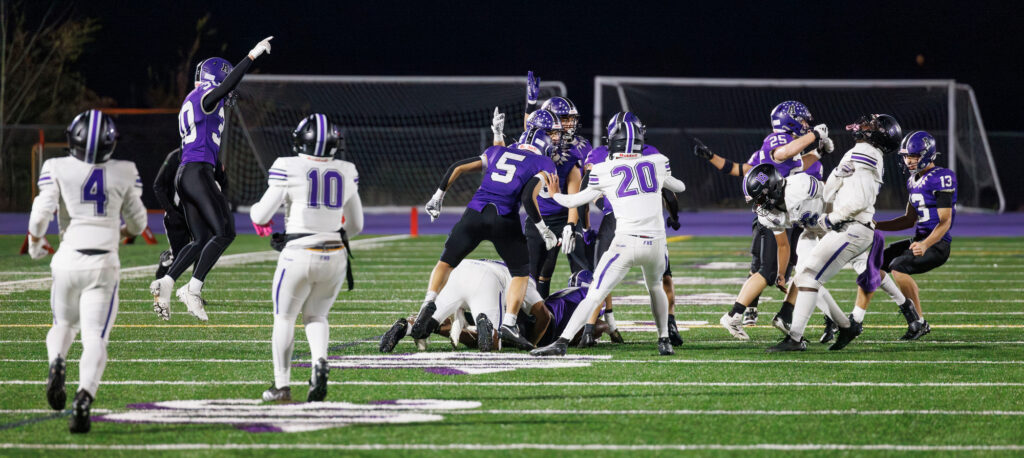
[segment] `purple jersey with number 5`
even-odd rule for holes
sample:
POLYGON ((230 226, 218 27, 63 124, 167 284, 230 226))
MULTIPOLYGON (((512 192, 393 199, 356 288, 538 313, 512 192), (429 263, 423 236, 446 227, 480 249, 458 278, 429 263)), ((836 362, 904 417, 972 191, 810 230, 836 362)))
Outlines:
MULTIPOLYGON (((937 197, 940 192, 952 192, 951 226, 955 218, 956 213, 955 206, 957 199, 957 180, 954 172, 942 167, 936 166, 926 172, 918 179, 914 173, 907 181, 910 203, 917 211, 918 217, 915 229, 915 240, 920 240, 928 237, 938 224, 939 220, 937 209, 937 197)), ((951 229, 943 236, 942 241, 951 242, 951 229)))
POLYGON ((218 158, 222 131, 224 127, 224 100, 220 100, 211 112, 207 113, 202 106, 202 98, 216 87, 211 82, 203 82, 188 95, 183 103, 178 117, 182 151, 181 158, 181 164, 192 162, 205 162, 216 165, 218 158))
MULTIPOLYGON (((588 165, 595 165, 604 162, 608 157, 609 152, 608 151, 607 146, 600 146, 596 148, 593 148, 587 156, 584 162, 584 169, 588 165)), ((641 152, 642 157, 661 153, 653 146, 645 144, 641 152)), ((607 197, 603 197, 603 211, 604 215, 610 214, 614 211, 610 202, 607 197)))
POLYGON ((586 296, 588 288, 568 288, 556 292, 550 295, 545 301, 545 307, 552 313, 552 320, 547 329, 539 344, 541 346, 547 345, 553 342, 559 337, 568 325, 569 320, 578 306, 586 296))
POLYGON ((472 209, 482 211, 488 204, 493 204, 500 215, 505 215, 518 212, 520 204, 520 195, 527 182, 542 171, 554 174, 556 170, 550 158, 530 151, 511 147, 493 146, 485 150, 481 157, 485 165, 484 175, 480 186, 467 206, 472 209))
POLYGON ((785 132, 779 132, 768 135, 764 140, 760 149, 754 152, 747 162, 750 166, 755 166, 766 163, 773 165, 784 178, 794 173, 798 173, 802 171, 802 162, 799 155, 782 162, 777 162, 772 156, 772 151, 793 141, 794 137, 789 133, 785 132))
MULTIPOLYGON (((568 193, 568 177, 573 169, 582 166, 584 160, 592 149, 589 142, 584 139, 579 139, 572 147, 567 150, 560 152, 561 157, 553 160, 557 172, 562 193, 568 193)), ((545 216, 568 213, 568 209, 558 204, 549 197, 538 196, 538 203, 541 215, 545 216)))

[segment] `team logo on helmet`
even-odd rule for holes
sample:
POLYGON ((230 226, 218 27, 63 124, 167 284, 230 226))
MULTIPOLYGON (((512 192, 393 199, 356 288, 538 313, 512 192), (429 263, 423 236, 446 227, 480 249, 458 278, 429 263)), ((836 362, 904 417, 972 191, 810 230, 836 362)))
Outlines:
POLYGON ((763 172, 759 172, 755 178, 755 180, 762 184, 766 184, 769 178, 768 175, 764 174, 763 172))

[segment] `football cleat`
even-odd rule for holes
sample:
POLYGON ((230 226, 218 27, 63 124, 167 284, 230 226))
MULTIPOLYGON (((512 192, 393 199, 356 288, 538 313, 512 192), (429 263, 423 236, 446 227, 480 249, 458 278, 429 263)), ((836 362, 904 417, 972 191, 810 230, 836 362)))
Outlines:
POLYGON ((624 340, 620 333, 618 329, 609 332, 609 336, 612 343, 620 344, 624 344, 624 340))
POLYGON ((787 335, 784 339, 777 344, 766 349, 768 353, 791 351, 805 351, 807 342, 806 339, 802 339, 798 342, 787 335))
POLYGON ((490 352, 494 350, 494 331, 493 326, 489 319, 482 313, 476 317, 475 324, 476 322, 478 348, 480 352, 490 352))
POLYGON ((568 341, 565 339, 560 337, 554 342, 544 347, 538 348, 530 351, 530 356, 564 356, 567 352, 568 341))
POLYGON ((277 388, 274 384, 272 386, 262 393, 262 400, 266 402, 289 402, 292 400, 291 396, 290 387, 286 386, 282 388, 277 388))
POLYGON ((399 318, 392 326, 382 337, 379 347, 379 351, 383 353, 389 353, 393 351, 399 340, 401 340, 406 334, 408 323, 405 318, 399 318))
POLYGON ((744 331, 742 323, 743 316, 739 314, 731 316, 727 313, 720 318, 720 325, 724 327, 735 339, 747 341, 750 340, 750 336, 744 331))
POLYGON ((179 288, 176 292, 178 299, 185 304, 190 314, 202 321, 208 321, 208 316, 204 308, 205 302, 199 294, 195 294, 190 291, 187 284, 179 288))
POLYGON ((327 385, 330 369, 328 362, 325 358, 319 358, 317 362, 313 365, 309 390, 307 396, 307 402, 322 402, 326 398, 327 392, 327 385))
POLYGON ((836 333, 839 329, 835 322, 827 316, 824 319, 824 331, 822 335, 819 340, 820 343, 824 344, 832 341, 836 333))
POLYGON ((173 286, 173 280, 165 276, 150 283, 150 291, 154 298, 153 309, 162 320, 170 320, 170 297, 173 286))
POLYGON ((94 399, 86 390, 78 390, 72 403, 71 415, 69 419, 69 431, 72 433, 88 433, 91 428, 91 420, 90 416, 91 404, 94 399))
POLYGON ((791 322, 787 321, 781 314, 776 314, 772 320, 772 325, 784 334, 787 335, 789 334, 791 327, 791 322))
POLYGON ((46 394, 48 402, 52 409, 59 411, 64 410, 66 405, 66 391, 65 387, 66 375, 66 364, 64 358, 58 356, 49 366, 49 373, 46 384, 46 394))
POLYGON ((665 356, 674 355, 674 350, 670 338, 665 337, 658 339, 657 345, 660 355, 665 356))
POLYGON ((673 346, 681 346, 684 342, 678 330, 674 315, 670 314, 668 316, 668 338, 673 346))
POLYGON ((917 340, 930 332, 930 327, 927 321, 914 321, 908 325, 907 332, 899 340, 917 340))
POLYGON ((432 317, 436 310, 436 306, 433 301, 429 301, 420 310, 412 327, 410 334, 414 339, 425 339, 439 327, 439 323, 432 317))
POLYGON ((852 314, 850 314, 849 318, 851 325, 847 328, 839 328, 838 335, 836 342, 829 347, 829 350, 840 350, 844 348, 858 336, 863 332, 863 323, 857 323, 853 318, 852 314))
POLYGON ((596 346, 597 342, 594 336, 594 331, 595 325, 586 324, 584 328, 579 342, 577 348, 582 348, 580 349, 596 346))
POLYGON ((524 337, 520 334, 518 327, 515 327, 504 324, 499 329, 499 334, 501 339, 509 343, 522 350, 530 350, 536 347, 524 337))
POLYGON ((756 325, 758 317, 758 311, 756 307, 747 307, 743 314, 743 320, 742 322, 744 326, 752 326, 756 325))

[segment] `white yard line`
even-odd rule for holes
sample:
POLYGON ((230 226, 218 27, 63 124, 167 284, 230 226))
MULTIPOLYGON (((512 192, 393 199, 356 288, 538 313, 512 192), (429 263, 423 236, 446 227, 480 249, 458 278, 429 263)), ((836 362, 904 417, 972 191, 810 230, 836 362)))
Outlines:
MULTIPOLYGON (((917 360, 822 360, 818 359, 808 360, 747 360, 713 359, 704 360, 692 359, 632 360, 595 359, 587 362, 609 364, 663 364, 667 363, 678 364, 774 364, 778 365, 793 364, 831 364, 872 365, 877 364, 928 365, 963 364, 990 365, 1024 365, 1024 360, 937 360, 933 361, 917 360)), ((144 364, 159 363, 209 363, 214 364, 261 363, 271 363, 272 359, 229 359, 207 358, 141 358, 117 359, 107 359, 111 363, 140 363, 144 364)), ((0 359, 0 363, 49 363, 47 359, 0 359)), ((451 364, 451 360, 443 359, 438 359, 439 364, 451 364)), ((536 360, 549 359, 558 359, 562 357, 540 357, 536 360)), ((67 363, 78 363, 78 359, 68 359, 67 363)), ((365 359, 373 359, 374 355, 368 355, 365 359)))
MULTIPOLYGON (((841 388, 859 387, 872 388, 913 388, 917 387, 938 388, 1023 387, 1024 382, 795 382, 791 381, 769 382, 702 382, 638 381, 615 382, 607 381, 554 381, 520 382, 509 381, 493 382, 476 382, 437 380, 435 381, 329 381, 329 385, 350 386, 445 386, 504 387, 591 387, 595 388, 608 387, 657 387, 661 386, 670 387, 808 387, 841 388)), ((145 380, 103 380, 101 385, 128 385, 212 386, 229 385, 266 385, 266 380, 220 380, 198 381, 193 380, 173 381, 145 380)), ((11 385, 45 385, 45 380, 6 380, 1 383, 11 385)), ((293 384, 299 385, 309 380, 294 380, 293 384)), ((68 380, 68 385, 76 385, 74 381, 68 380)), ((18 413, 12 410, 8 413, 18 413)))
POLYGON ((0 443, 0 449, 85 450, 134 451, 231 450, 327 450, 350 451, 381 451, 394 450, 427 451, 449 450, 462 451, 506 451, 529 450, 564 451, 780 451, 945 451, 958 452, 981 451, 1024 451, 1024 444, 996 445, 956 445, 870 444, 865 445, 845 444, 775 444, 768 443, 748 444, 667 444, 645 445, 619 444, 542 444, 536 443, 482 444, 453 443, 445 444, 412 444, 390 443, 346 444, 304 443, 282 444, 260 443, 230 444, 188 443, 146 444, 59 444, 0 443))

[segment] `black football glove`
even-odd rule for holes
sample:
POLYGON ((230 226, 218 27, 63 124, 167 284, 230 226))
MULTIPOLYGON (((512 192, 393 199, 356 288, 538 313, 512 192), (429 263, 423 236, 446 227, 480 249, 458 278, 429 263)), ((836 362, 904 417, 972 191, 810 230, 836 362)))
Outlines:
POLYGON ((694 153, 696 156, 705 160, 711 160, 714 154, 710 148, 705 145, 698 139, 694 138, 695 143, 694 149, 694 153))
POLYGON ((680 223, 678 219, 678 215, 671 215, 666 218, 666 224, 674 230, 679 230, 680 226, 681 227, 680 223))

